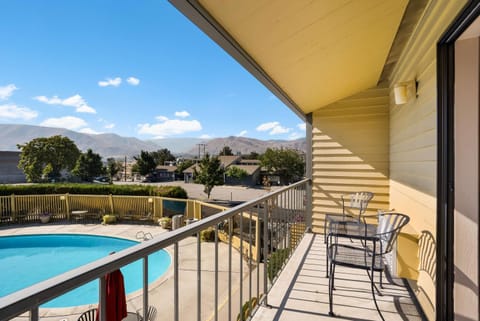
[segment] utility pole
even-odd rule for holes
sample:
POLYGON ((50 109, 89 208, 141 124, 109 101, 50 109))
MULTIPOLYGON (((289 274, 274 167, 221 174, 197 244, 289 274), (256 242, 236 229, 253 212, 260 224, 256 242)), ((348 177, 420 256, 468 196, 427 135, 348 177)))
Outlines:
POLYGON ((205 156, 206 152, 206 144, 202 144, 201 143, 197 144, 198 146, 198 159, 200 159, 200 154, 201 156, 200 150, 201 152, 201 148, 203 145, 203 156, 205 156))
POLYGON ((125 160, 124 173, 124 180, 126 183, 127 179, 127 156, 125 156, 125 160))

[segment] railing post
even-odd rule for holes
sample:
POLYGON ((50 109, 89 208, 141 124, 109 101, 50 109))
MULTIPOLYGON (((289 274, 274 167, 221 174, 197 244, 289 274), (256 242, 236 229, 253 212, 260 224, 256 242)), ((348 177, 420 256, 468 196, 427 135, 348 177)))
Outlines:
POLYGON ((38 321, 39 319, 39 307, 37 306, 35 306, 30 309, 30 321, 38 321))
POLYGON ((148 292, 148 272, 148 255, 143 258, 143 321, 147 321, 147 316, 149 303, 148 292))
POLYGON ((263 252, 264 274, 264 293, 265 297, 264 304, 266 306, 268 306, 268 253, 268 241, 269 243, 268 236, 268 208, 269 204, 268 200, 264 202, 264 206, 263 225, 264 223, 263 232, 263 252))
POLYGON ((66 193, 65 195, 66 211, 67 213, 66 214, 67 220, 70 220, 71 211, 70 210, 70 202, 69 193, 66 193))
POLYGON ((14 194, 11 194, 11 204, 10 202, 11 210, 11 214, 13 221, 16 221, 16 216, 17 216, 15 204, 15 198, 14 194))
POLYGON ((99 296, 100 308, 99 321, 106 321, 106 280, 105 276, 101 276, 99 280, 99 296))
POLYGON ((304 200, 306 207, 305 219, 306 229, 310 232, 312 231, 313 201, 312 183, 313 177, 313 157, 312 153, 313 139, 313 120, 312 113, 306 114, 306 141, 307 145, 306 156, 306 171, 305 175, 309 180, 305 187, 306 191, 306 199, 304 200))
POLYGON ((158 209, 159 214, 160 212, 160 218, 163 217, 164 217, 163 212, 163 199, 164 198, 160 197, 158 198, 157 199, 157 200, 159 204, 158 209))
POLYGON ((109 194, 109 201, 112 215, 113 214, 115 213, 114 210, 114 203, 112 194, 109 194))

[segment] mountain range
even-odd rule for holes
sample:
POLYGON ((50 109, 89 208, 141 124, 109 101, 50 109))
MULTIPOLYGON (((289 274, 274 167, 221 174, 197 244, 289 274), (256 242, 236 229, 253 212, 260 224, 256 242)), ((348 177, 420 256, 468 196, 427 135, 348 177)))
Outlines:
POLYGON ((229 146, 234 153, 248 154, 252 152, 262 153, 268 148, 289 148, 306 151, 306 143, 305 139, 301 139, 289 141, 285 140, 270 140, 266 141, 251 138, 230 136, 225 138, 206 139, 194 138, 174 138, 143 140, 132 137, 125 137, 110 133, 104 134, 86 134, 77 132, 62 128, 55 128, 29 125, 7 124, 0 124, 0 151, 18 151, 17 144, 24 144, 35 138, 42 137, 49 137, 55 135, 61 135, 70 138, 77 146, 80 150, 85 151, 90 148, 96 153, 100 154, 104 158, 112 157, 117 158, 122 158, 126 156, 131 159, 134 156, 139 154, 141 150, 154 151, 163 148, 168 148, 174 155, 193 156, 198 156, 200 146, 200 154, 203 155, 205 144, 205 151, 215 156, 225 146, 229 146))

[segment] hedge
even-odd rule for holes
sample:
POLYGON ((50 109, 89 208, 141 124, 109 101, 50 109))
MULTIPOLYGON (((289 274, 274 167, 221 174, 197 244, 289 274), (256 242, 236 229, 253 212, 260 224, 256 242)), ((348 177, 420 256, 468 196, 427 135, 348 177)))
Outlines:
POLYGON ((66 184, 42 184, 20 185, 0 185, 0 196, 17 195, 31 195, 54 194, 65 194, 102 195, 122 195, 145 196, 158 196, 176 198, 187 199, 188 197, 187 193, 182 187, 176 186, 153 186, 131 185, 112 185, 90 184, 81 184, 70 183, 66 184))

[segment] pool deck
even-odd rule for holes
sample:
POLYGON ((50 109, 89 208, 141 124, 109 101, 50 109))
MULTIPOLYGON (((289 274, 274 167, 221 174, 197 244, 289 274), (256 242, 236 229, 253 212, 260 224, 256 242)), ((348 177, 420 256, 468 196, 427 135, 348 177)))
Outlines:
MULTIPOLYGON (((150 233, 155 237, 167 231, 158 226, 146 225, 130 225, 120 224, 112 225, 90 224, 39 224, 23 226, 13 225, 0 228, 0 236, 32 234, 48 234, 57 233, 87 234, 111 236, 135 240, 137 232, 141 231, 150 233)), ((197 284, 196 258, 197 252, 196 238, 192 237, 179 242, 179 294, 180 300, 179 310, 181 320, 196 320, 197 284)), ((173 307, 173 266, 171 265, 165 274, 150 285, 149 294, 149 304, 158 308, 157 320, 172 320, 174 312, 173 307)), ((213 315, 214 253, 214 243, 202 243, 202 320, 211 320, 213 315)), ((65 308, 40 308, 40 320, 49 321, 76 321, 81 313, 96 306, 97 304, 65 308)), ((219 302, 224 302, 227 292, 228 269, 227 260, 219 260, 219 302)), ((142 308, 142 290, 127 295, 127 310, 134 313, 142 308)), ((232 271, 232 281, 234 285, 240 282, 239 264, 233 264, 232 271)), ((228 256, 228 246, 219 242, 219 257, 224 258, 228 256)), ((240 258, 237 251, 232 251, 233 262, 239 262, 240 258)), ((24 314, 12 320, 23 321, 28 319, 28 314, 24 314)), ((243 273, 244 279, 248 272, 248 266, 244 264, 243 273)), ((172 255, 173 246, 165 249, 172 255)))

